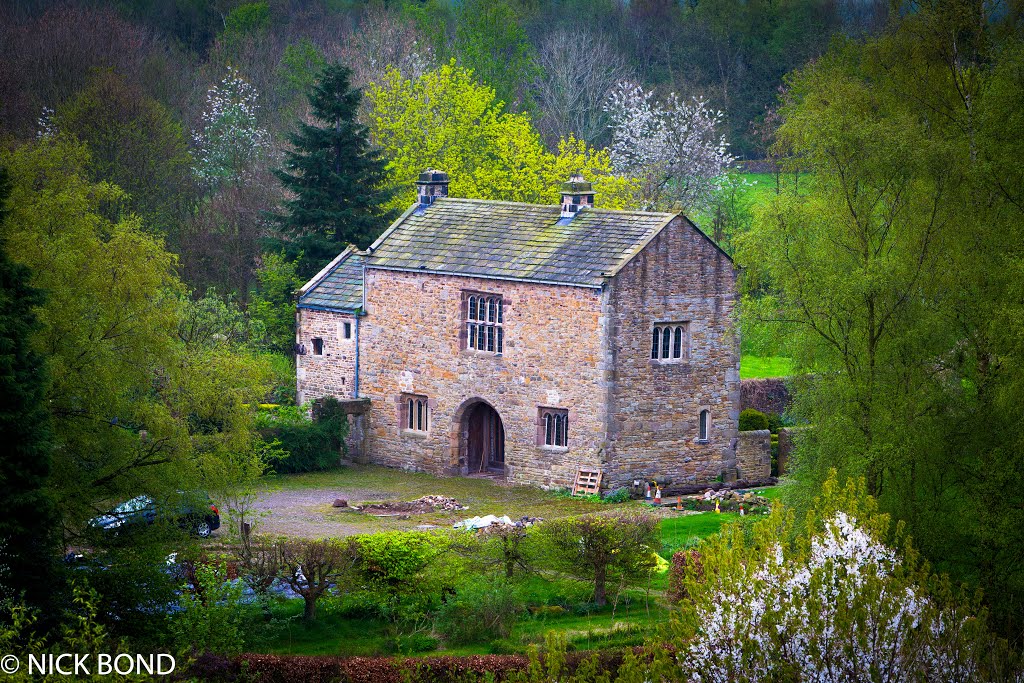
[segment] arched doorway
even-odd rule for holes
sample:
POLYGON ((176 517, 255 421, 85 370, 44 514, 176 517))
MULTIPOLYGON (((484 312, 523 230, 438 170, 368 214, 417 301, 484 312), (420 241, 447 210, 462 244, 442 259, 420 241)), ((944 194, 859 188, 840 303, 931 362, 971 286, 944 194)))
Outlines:
POLYGON ((480 401, 466 410, 463 417, 461 428, 462 442, 460 450, 464 447, 466 474, 505 474, 504 430, 502 421, 496 410, 487 403, 480 401))

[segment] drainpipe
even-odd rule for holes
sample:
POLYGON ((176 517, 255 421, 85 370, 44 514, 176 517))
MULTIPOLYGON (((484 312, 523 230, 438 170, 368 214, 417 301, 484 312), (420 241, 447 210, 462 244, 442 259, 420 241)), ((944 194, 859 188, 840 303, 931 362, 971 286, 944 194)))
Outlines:
POLYGON ((355 313, 355 361, 353 391, 353 398, 359 399, 360 354, 360 318, 365 314, 366 296, 366 262, 364 258, 362 265, 362 299, 360 308, 355 313))
POLYGON ((355 317, 355 366, 354 371, 353 398, 358 399, 359 397, 359 377, 360 357, 359 332, 361 315, 358 311, 355 317))

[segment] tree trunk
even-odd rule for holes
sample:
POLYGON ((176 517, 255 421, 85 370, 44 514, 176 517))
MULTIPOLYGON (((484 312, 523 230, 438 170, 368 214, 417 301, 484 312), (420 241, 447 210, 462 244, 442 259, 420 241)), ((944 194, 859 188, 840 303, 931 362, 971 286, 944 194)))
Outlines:
POLYGON ((595 603, 599 606, 603 606, 607 604, 606 595, 606 579, 607 567, 603 565, 595 568, 595 603))
POLYGON ((311 596, 303 596, 304 602, 304 620, 307 622, 311 622, 315 620, 316 606, 316 599, 311 596))

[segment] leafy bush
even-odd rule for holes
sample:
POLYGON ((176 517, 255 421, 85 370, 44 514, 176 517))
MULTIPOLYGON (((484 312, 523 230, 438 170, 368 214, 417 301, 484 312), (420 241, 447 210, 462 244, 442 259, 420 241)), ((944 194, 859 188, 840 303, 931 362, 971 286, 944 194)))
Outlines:
POLYGON ((272 463, 277 473, 294 473, 326 470, 337 465, 345 445, 344 440, 348 431, 347 418, 339 402, 334 397, 327 397, 312 405, 312 421, 305 419, 303 409, 284 407, 277 408, 275 418, 269 418, 265 415, 259 420, 265 425, 264 437, 276 438, 289 456, 272 463))
POLYGON ((624 487, 619 487, 612 491, 609 491, 603 498, 604 503, 622 503, 630 500, 630 493, 628 488, 624 487))
POLYGON ((765 430, 769 429, 768 417, 762 412, 755 409, 748 408, 742 411, 739 416, 739 430, 744 431, 765 430))
POLYGON ((450 598, 442 604, 436 615, 435 627, 448 643, 454 645, 486 642, 508 637, 517 617, 525 610, 513 586, 502 580, 487 580, 481 579, 460 588, 455 598, 450 598))
POLYGON ((246 615, 240 608, 243 588, 242 582, 231 582, 227 580, 226 562, 219 561, 212 563, 197 562, 194 566, 194 586, 184 587, 180 602, 181 611, 171 620, 171 628, 178 651, 212 652, 219 654, 234 654, 243 650, 244 640, 243 625, 246 615))
POLYGON ((368 583, 370 589, 381 593, 381 614, 389 614, 393 618, 416 618, 417 607, 407 602, 429 602, 435 593, 439 600, 441 591, 439 584, 445 581, 444 571, 432 572, 427 576, 425 569, 442 553, 448 548, 449 543, 442 534, 410 531, 391 531, 354 537, 354 542, 357 549, 357 570, 368 583))

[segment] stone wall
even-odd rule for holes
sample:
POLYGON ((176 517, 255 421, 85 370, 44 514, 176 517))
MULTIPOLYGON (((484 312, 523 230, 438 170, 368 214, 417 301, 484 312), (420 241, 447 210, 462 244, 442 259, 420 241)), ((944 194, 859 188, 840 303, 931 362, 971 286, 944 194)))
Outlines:
POLYGON ((762 378, 760 379, 745 379, 741 381, 741 410, 751 408, 767 414, 781 415, 790 406, 791 398, 785 383, 787 378, 762 378))
POLYGON ((736 272, 729 258, 681 217, 675 219, 631 260, 614 279, 605 298, 606 322, 609 338, 601 366, 609 407, 607 474, 608 485, 623 485, 635 479, 668 478, 677 484, 712 480, 734 464, 740 397, 738 345, 733 320, 736 272), (653 327, 660 322, 683 322, 689 325, 689 355, 685 360, 665 362, 650 359, 653 327), (709 439, 698 439, 698 421, 701 410, 710 411, 709 439))
POLYGON ((356 346, 355 318, 351 315, 333 312, 300 308, 297 313, 296 342, 305 348, 305 353, 296 356, 297 401, 300 405, 306 401, 328 396, 344 399, 353 398, 356 346), (313 338, 323 338, 323 355, 314 355, 313 338), (351 338, 344 338, 345 322, 350 325, 351 338))
POLYGON ((505 467, 508 480, 550 486, 570 486, 578 467, 600 465, 605 426, 601 336, 602 327, 601 290, 443 275, 366 269, 366 317, 360 321, 360 394, 371 398, 373 406, 366 443, 372 462, 409 469, 456 474, 466 470, 459 457, 463 415, 482 400, 498 412, 505 430, 505 467), (463 348, 463 291, 502 295, 504 308, 504 354, 498 355, 463 348), (569 410, 568 448, 537 446, 537 423, 540 406, 569 410), (403 393, 427 396, 432 415, 429 430, 426 434, 400 428, 399 400, 403 393))
POLYGON ((768 430, 738 432, 738 442, 736 455, 739 478, 749 480, 762 479, 771 476, 771 434, 768 430))

